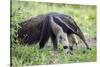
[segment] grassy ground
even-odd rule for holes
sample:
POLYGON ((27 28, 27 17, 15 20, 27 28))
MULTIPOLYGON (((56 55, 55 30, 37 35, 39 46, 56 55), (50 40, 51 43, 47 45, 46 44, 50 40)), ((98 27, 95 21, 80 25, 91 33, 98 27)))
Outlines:
POLYGON ((14 1, 12 2, 11 17, 11 23, 14 24, 18 23, 25 19, 30 17, 33 16, 40 14, 51 12, 59 12, 70 15, 74 18, 78 25, 84 33, 85 36, 88 42, 92 49, 93 50, 87 50, 86 54, 85 52, 84 54, 83 52, 85 49, 81 46, 85 44, 82 44, 79 39, 78 48, 75 48, 73 52, 74 53, 73 55, 65 54, 64 53, 63 49, 61 44, 58 45, 58 49, 57 51, 53 51, 53 47, 51 42, 47 43, 45 47, 45 48, 40 50, 38 44, 26 45, 28 44, 19 44, 17 40, 15 38, 17 35, 14 33, 18 30, 15 29, 18 27, 12 27, 11 30, 11 63, 13 67, 17 66, 28 65, 32 65, 49 64, 61 64, 68 63, 85 62, 96 61, 96 7, 94 6, 75 5, 56 4, 49 3, 42 3, 30 2, 18 1, 14 1))

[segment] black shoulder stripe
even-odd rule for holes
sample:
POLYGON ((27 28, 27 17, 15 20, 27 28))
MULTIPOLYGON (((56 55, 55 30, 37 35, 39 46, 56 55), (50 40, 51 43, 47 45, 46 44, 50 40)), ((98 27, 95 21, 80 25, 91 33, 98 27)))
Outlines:
POLYGON ((64 24, 66 25, 64 26, 66 26, 73 31, 74 31, 71 27, 64 22, 60 17, 55 17, 58 19, 64 24))
POLYGON ((59 16, 65 23, 66 24, 73 29, 75 30, 73 31, 77 31, 78 27, 76 23, 73 18, 69 17, 71 16, 62 15, 60 16, 59 16))
POLYGON ((76 22, 74 20, 71 16, 66 15, 62 15, 71 22, 71 24, 72 24, 76 26, 77 26, 76 22))
POLYGON ((70 32, 74 32, 74 31, 71 27, 66 24, 65 23, 60 17, 56 16, 57 17, 54 16, 53 18, 55 22, 56 23, 62 27, 65 33, 66 32, 70 30, 72 31, 70 32))

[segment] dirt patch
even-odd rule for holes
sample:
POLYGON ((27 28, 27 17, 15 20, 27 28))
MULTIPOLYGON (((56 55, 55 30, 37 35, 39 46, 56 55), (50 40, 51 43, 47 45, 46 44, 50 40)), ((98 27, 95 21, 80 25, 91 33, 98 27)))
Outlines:
POLYGON ((97 39, 96 36, 88 39, 87 38, 87 42, 90 44, 88 45, 95 46, 96 46, 97 39))

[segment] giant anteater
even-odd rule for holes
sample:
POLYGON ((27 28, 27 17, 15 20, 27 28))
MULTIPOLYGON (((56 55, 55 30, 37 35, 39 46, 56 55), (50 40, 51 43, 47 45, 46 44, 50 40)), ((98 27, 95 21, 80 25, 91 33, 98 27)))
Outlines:
POLYGON ((89 49, 89 47, 87 43, 83 34, 78 26, 72 17, 61 13, 51 12, 52 13, 43 14, 33 17, 30 18, 20 23, 21 28, 18 29, 18 38, 21 42, 30 44, 31 43, 35 43, 39 42, 39 47, 42 49, 48 40, 50 36, 53 43, 54 49, 56 50, 57 48, 57 46, 58 40, 61 44, 62 43, 64 50, 68 52, 72 49, 72 45, 76 43, 75 38, 73 35, 74 34, 78 36, 79 36, 79 37, 85 44, 87 49, 89 49))

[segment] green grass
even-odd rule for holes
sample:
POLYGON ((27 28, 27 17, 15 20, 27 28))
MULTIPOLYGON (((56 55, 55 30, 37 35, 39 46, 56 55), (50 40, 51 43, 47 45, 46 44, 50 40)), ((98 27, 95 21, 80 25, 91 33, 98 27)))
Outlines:
POLYGON ((19 42, 15 39, 17 35, 15 34, 17 31, 18 27, 17 23, 18 23, 32 16, 34 16, 45 13, 52 12, 59 12, 70 15, 71 16, 74 18, 78 25, 81 29, 83 33, 84 33, 86 38, 89 39, 96 37, 96 6, 74 5, 57 4, 47 3, 28 2, 20 1, 15 1, 13 0, 12 2, 11 23, 16 25, 16 26, 11 28, 11 63, 13 67, 21 66, 26 65, 32 65, 49 64, 61 64, 68 63, 85 62, 89 62, 96 61, 96 44, 91 41, 89 43, 92 49, 93 50, 87 50, 86 53, 83 53, 84 50, 86 50, 79 45, 83 45, 79 42, 78 44, 78 48, 74 49, 73 53, 74 53, 73 55, 65 54, 61 44, 59 44, 58 49, 59 50, 55 51, 54 52, 52 44, 50 41, 47 46, 47 43, 44 49, 39 49, 39 48, 38 44, 27 45, 25 44, 19 44, 19 42), (94 44, 95 46, 93 46, 94 44))
POLYGON ((73 55, 68 54, 64 54, 64 53, 63 49, 60 45, 57 51, 53 51, 53 48, 51 46, 47 47, 47 46, 43 49, 38 49, 38 45, 34 45, 34 44, 30 46, 18 46, 12 49, 12 65, 15 66, 29 65, 33 65, 48 64, 59 64, 70 63, 74 62, 72 63, 81 62, 88 62, 92 61, 90 62, 96 61, 96 48, 92 47, 92 50, 87 50, 86 53, 83 53, 84 49, 81 47, 79 48, 78 46, 78 49, 74 49, 73 54, 73 55))

